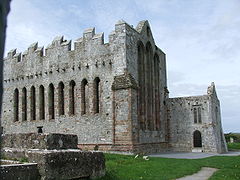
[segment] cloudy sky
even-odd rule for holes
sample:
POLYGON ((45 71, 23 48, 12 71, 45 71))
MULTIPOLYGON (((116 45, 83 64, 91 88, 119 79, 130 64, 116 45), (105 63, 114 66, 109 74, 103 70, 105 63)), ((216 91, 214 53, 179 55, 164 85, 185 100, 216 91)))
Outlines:
POLYGON ((149 20, 156 43, 167 55, 168 81, 168 86, 171 97, 181 96, 198 95, 206 94, 207 88, 213 80, 215 82, 222 109, 222 120, 224 132, 240 132, 240 42, 240 0, 234 0, 146 0, 57 0, 12 0, 10 13, 8 19, 8 23, 6 45, 6 52, 16 47, 19 52, 26 50, 29 45, 38 40, 40 46, 47 46, 56 35, 64 35, 65 38, 74 40, 82 36, 84 29, 91 27, 96 27, 96 32, 105 32, 105 41, 108 42, 108 34, 114 29, 114 25, 118 20, 122 19, 132 25, 136 26, 138 22, 145 19, 149 20))

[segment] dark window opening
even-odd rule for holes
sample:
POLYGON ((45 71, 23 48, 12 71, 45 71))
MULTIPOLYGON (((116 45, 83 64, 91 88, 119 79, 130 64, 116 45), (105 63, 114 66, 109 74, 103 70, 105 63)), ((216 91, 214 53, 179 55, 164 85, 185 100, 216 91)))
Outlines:
POLYGON ((95 78, 94 83, 94 113, 99 113, 100 105, 100 97, 99 93, 100 89, 99 84, 100 86, 100 80, 97 76, 97 78, 95 78))
POLYGON ((30 110, 31 114, 30 112, 31 116, 31 120, 36 120, 36 97, 35 88, 33 85, 31 88, 31 94, 30 105, 31 109, 30 107, 31 112, 30 110))
POLYGON ((45 118, 45 98, 44 91, 44 87, 41 85, 39 88, 39 114, 40 120, 46 119, 45 118))
POLYGON ((63 82, 60 82, 58 86, 58 107, 59 115, 64 115, 65 114, 64 109, 64 86, 63 82))
POLYGON ((69 115, 74 115, 75 113, 75 88, 76 84, 75 81, 72 80, 70 83, 69 94, 69 115))
POLYGON ((20 90, 16 89, 14 91, 14 108, 13 106, 14 110, 14 121, 18 121, 19 119, 19 91, 20 90))
POLYGON ((27 119, 27 91, 25 87, 22 89, 22 121, 26 121, 27 119))
POLYGON ((81 85, 81 114, 83 114, 81 115, 86 114, 87 108, 87 89, 88 81, 85 79, 83 79, 81 85))
POLYGON ((55 118, 54 103, 54 88, 53 84, 51 84, 49 85, 48 98, 48 105, 49 115, 49 119, 53 119, 55 118))

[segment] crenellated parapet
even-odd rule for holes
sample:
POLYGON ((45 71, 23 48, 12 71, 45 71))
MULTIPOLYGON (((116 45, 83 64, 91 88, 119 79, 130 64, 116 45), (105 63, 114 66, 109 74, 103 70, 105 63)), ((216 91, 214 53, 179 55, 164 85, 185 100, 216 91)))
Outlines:
POLYGON ((23 77, 29 78, 43 74, 51 74, 52 71, 62 71, 60 70, 70 68, 74 69, 76 68, 80 69, 86 67, 103 65, 108 64, 113 64, 117 67, 116 72, 118 74, 122 74, 127 65, 124 61, 122 57, 124 55, 126 47, 126 36, 133 34, 140 35, 146 31, 142 30, 148 25, 148 21, 142 21, 137 25, 136 29, 122 20, 120 20, 115 24, 115 28, 109 35, 109 40, 106 44, 104 41, 104 33, 96 33, 94 28, 89 28, 84 31, 82 36, 74 41, 64 39, 64 36, 56 36, 53 40, 45 49, 44 46, 38 46, 38 41, 32 44, 23 52, 17 52, 17 48, 9 51, 4 59, 5 70, 4 75, 5 82, 9 82, 12 79, 17 79, 23 77))

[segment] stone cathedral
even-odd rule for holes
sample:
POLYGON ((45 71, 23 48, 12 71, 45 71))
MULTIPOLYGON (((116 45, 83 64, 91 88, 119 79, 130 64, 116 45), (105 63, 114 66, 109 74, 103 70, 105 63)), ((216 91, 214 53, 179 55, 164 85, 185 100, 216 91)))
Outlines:
POLYGON ((71 40, 66 40, 61 36, 54 39, 46 48, 38 47, 38 43, 33 43, 24 53, 17 53, 15 49, 9 52, 4 60, 4 91, 1 124, 1 130, 3 134, 20 133, 53 133, 74 134, 78 135, 78 147, 84 150, 117 151, 124 151, 138 153, 150 153, 168 151, 213 152, 222 153, 227 151, 225 139, 223 134, 221 122, 220 105, 216 92, 214 82, 209 86, 205 95, 187 97, 169 98, 169 92, 167 87, 166 66, 166 60, 165 53, 155 45, 154 39, 148 21, 140 21, 136 28, 123 21, 118 21, 115 25, 115 30, 110 33, 109 42, 105 44, 103 33, 95 34, 95 28, 90 28, 84 31, 83 36, 75 41, 72 48, 71 40))

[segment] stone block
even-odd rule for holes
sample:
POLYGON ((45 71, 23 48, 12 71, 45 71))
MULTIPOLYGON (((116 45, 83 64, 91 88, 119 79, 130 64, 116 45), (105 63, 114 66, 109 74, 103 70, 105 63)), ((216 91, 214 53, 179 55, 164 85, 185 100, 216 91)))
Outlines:
POLYGON ((37 167, 37 163, 26 163, 24 164, 19 164, 1 165, 0 168, 1 180, 40 180, 40 175, 37 167))
POLYGON ((51 133, 47 134, 27 133, 21 133, 17 134, 4 134, 2 137, 2 146, 5 147, 11 148, 30 149, 77 149, 77 146, 78 140, 76 135, 68 134, 55 134, 51 133))

